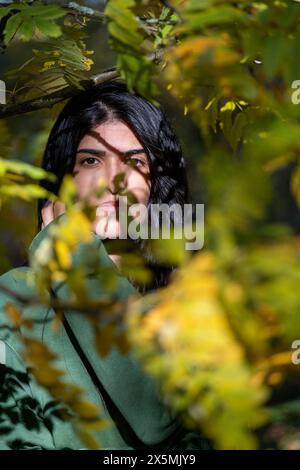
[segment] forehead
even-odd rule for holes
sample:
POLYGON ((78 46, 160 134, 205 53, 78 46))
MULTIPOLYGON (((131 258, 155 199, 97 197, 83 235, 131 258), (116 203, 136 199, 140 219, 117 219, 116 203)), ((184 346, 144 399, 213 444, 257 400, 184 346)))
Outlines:
POLYGON ((127 148, 140 148, 143 146, 128 126, 124 123, 120 121, 109 121, 96 126, 89 131, 84 135, 79 144, 78 149, 85 147, 88 145, 94 148, 105 149, 106 143, 110 145, 115 146, 121 151, 129 150, 127 148))

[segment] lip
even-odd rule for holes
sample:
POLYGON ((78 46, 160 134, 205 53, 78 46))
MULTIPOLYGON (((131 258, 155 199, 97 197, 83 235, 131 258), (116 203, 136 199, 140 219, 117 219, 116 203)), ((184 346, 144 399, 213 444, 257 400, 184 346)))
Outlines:
POLYGON ((105 207, 109 206, 118 207, 119 205, 119 201, 117 200, 110 200, 112 201, 107 201, 103 203, 100 204, 100 207, 104 206, 105 207))
POLYGON ((110 212, 115 212, 116 210, 119 206, 119 202, 117 200, 113 200, 111 201, 107 201, 99 205, 96 211, 96 215, 98 216, 105 215, 105 213, 110 212), (103 213, 104 211, 104 215, 103 213))

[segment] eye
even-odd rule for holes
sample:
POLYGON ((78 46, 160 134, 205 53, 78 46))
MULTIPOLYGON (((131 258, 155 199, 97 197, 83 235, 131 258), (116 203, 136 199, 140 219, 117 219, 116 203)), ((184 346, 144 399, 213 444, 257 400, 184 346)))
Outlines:
POLYGON ((93 162, 99 163, 98 162, 100 161, 94 157, 87 157, 80 160, 79 164, 82 166, 94 166, 93 162))
POLYGON ((132 158, 127 159, 127 164, 128 162, 130 166, 135 167, 145 166, 145 164, 146 164, 144 160, 138 158, 134 158, 130 157, 132 158))

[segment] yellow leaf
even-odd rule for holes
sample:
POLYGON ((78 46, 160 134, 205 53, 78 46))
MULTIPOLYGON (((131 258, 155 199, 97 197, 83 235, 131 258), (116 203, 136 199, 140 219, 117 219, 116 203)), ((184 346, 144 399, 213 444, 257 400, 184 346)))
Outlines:
POLYGON ((111 349, 114 343, 115 327, 112 323, 96 331, 96 348, 100 355, 104 357, 107 356, 111 349))
POLYGON ((90 402, 85 400, 82 400, 73 405, 73 410, 81 417, 79 418, 88 419, 95 419, 99 418, 99 411, 98 407, 94 404, 90 402))
POLYGON ((70 268, 72 264, 72 258, 68 246, 63 240, 59 239, 55 241, 55 248, 58 260, 61 267, 66 270, 70 268))
POLYGON ((228 111, 226 110, 230 111, 234 111, 235 107, 236 109, 236 104, 232 101, 228 101, 220 110, 221 112, 228 111))
POLYGON ((130 350, 130 344, 126 336, 124 335, 119 335, 115 337, 115 342, 119 349, 123 354, 127 354, 130 350))
POLYGON ((25 345, 28 350, 28 355, 29 353, 32 358, 37 357, 43 360, 48 361, 56 358, 55 354, 50 351, 43 343, 37 340, 25 337, 23 339, 25 345))
POLYGON ((10 302, 7 302, 4 307, 6 312, 8 316, 12 322, 16 327, 20 327, 22 324, 22 318, 21 313, 16 306, 16 305, 10 302))
POLYGON ((59 382, 60 376, 61 378, 64 374, 63 372, 56 369, 43 367, 45 368, 35 368, 33 371, 34 375, 39 383, 44 385, 47 386, 53 385, 58 382, 59 382))
POLYGON ((86 421, 81 420, 80 423, 80 425, 86 429, 91 430, 95 430, 99 431, 110 427, 112 426, 112 422, 108 420, 102 419, 100 420, 94 420, 90 421, 84 420, 86 421))
POLYGON ((92 450, 96 450, 101 449, 101 446, 91 434, 85 431, 81 430, 79 430, 78 433, 79 437, 81 440, 87 447, 88 448, 92 450))

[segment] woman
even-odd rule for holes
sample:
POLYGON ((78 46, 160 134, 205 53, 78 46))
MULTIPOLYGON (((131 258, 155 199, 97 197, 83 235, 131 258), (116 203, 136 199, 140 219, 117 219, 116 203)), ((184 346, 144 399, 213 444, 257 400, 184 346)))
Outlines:
MULTIPOLYGON (((98 178, 102 177, 108 185, 108 193, 103 196, 103 201, 116 200, 117 189, 113 181, 114 177, 121 173, 125 173, 126 189, 134 195, 139 203, 145 203, 149 206, 163 203, 169 205, 178 204, 182 206, 190 201, 185 168, 185 163, 179 143, 164 113, 142 97, 127 92, 126 85, 116 79, 81 93, 69 101, 53 126, 46 148, 42 166, 57 176, 57 183, 42 182, 45 188, 57 194, 65 173, 73 174, 81 197, 85 196, 97 183, 98 178), (118 152, 123 149, 136 151, 126 155, 126 162, 118 152), (107 151, 108 158, 97 156, 93 150, 107 151), (89 152, 78 153, 87 147, 92 147, 89 152), (127 163, 135 164, 136 172, 127 163), (119 143, 126 139, 122 149, 119 143), (115 132, 119 138, 117 148, 115 132), (81 163, 85 163, 85 170, 83 170, 81 163), (86 161, 87 157, 95 159, 86 161), (105 142, 106 135, 109 142, 105 142), (101 133, 96 131, 102 129, 101 133)), ((138 249, 145 257, 155 274, 153 287, 157 288, 166 285, 172 266, 159 266, 144 240, 135 240, 138 249)), ((46 200, 40 200, 38 206, 38 232, 43 226, 43 215, 46 224, 65 210, 60 203, 45 208, 46 200)), ((171 223, 176 224, 176 213, 171 213, 171 223)), ((152 212, 151 224, 159 224, 152 212)), ((151 287, 140 286, 139 289, 147 290, 151 287)))
MULTIPOLYGON (((164 203, 170 206, 175 203, 182 205, 188 201, 185 165, 180 146, 163 112, 139 95, 130 93, 125 84, 117 79, 81 92, 67 103, 57 119, 49 136, 41 167, 57 176, 56 184, 42 181, 43 186, 57 195, 66 173, 73 175, 79 200, 86 198, 97 208, 97 216, 93 224, 94 244, 104 265, 122 268, 122 257, 114 249, 121 230, 120 221, 109 216, 118 206, 122 193, 118 178, 122 174, 122 188, 138 203, 148 208, 153 204, 164 203), (105 181, 106 190, 98 199, 94 193, 100 178, 105 181)), ((51 330, 51 320, 57 312, 43 308, 29 309, 22 305, 22 315, 39 318, 34 330, 35 338, 41 340, 57 353, 60 360, 59 367, 65 371, 70 379, 85 390, 87 399, 99 406, 107 419, 112 420, 112 426, 97 433, 102 448, 109 449, 200 449, 207 448, 207 443, 198 433, 184 429, 161 401, 154 381, 146 375, 131 354, 123 355, 115 349, 105 358, 99 356, 94 346, 93 332, 85 316, 64 312, 63 326, 58 336, 51 330)), ((78 449, 83 448, 82 444, 73 432, 69 423, 58 418, 50 427, 43 414, 51 397, 30 378, 23 380, 22 387, 9 391, 2 387, 2 394, 7 403, 7 409, 15 411, 14 404, 39 407, 39 414, 31 407, 32 417, 38 414, 39 420, 24 430, 14 415, 15 424, 8 412, 6 417, 8 434, 0 436, 1 448, 78 449), (31 400, 23 400, 27 393, 31 400)), ((155 277, 150 286, 132 282, 120 273, 118 286, 120 298, 126 297, 137 290, 143 292, 166 285, 173 267, 159 263, 152 254, 144 239, 132 239, 132 244, 145 258, 155 277)), ((6 367, 6 382, 11 369, 17 370, 21 378, 27 377, 27 372, 20 356, 20 345, 11 328, 0 330, 0 360, 6 367)), ((64 216, 65 208, 61 202, 54 204, 41 199, 38 204, 38 232, 28 249, 31 255, 35 252, 59 218, 64 216)), ((28 267, 22 267, 13 270, 0 277, 0 284, 30 295, 31 289, 17 274, 23 271, 27 272, 28 267)), ((0 296, 1 325, 8 322, 3 312, 5 303, 14 299, 3 292, 0 296)), ((68 290, 61 285, 52 290, 52 294, 61 299, 68 299, 68 290)), ((89 281, 90 295, 101 294, 101 287, 92 277, 89 281)), ((176 222, 176 214, 171 213, 172 223, 176 222)), ((159 220, 155 219, 150 222, 159 225, 159 220)), ((23 408, 18 416, 25 414, 23 408)))

